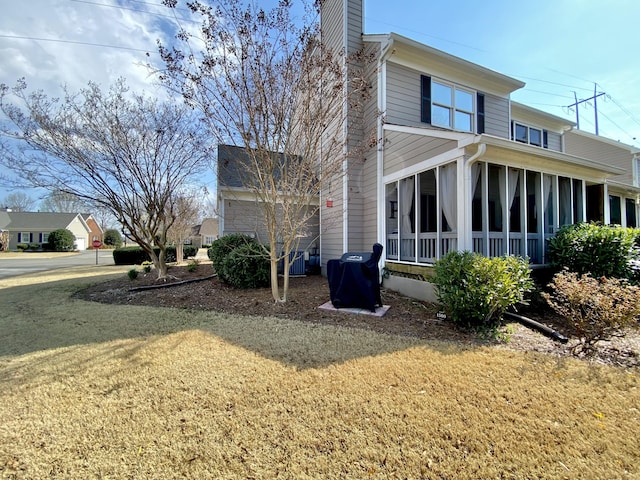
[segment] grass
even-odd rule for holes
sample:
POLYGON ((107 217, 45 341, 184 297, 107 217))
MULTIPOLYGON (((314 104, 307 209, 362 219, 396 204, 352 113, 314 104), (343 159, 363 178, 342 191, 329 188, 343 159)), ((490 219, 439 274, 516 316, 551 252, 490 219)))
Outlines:
POLYGON ((640 478, 640 397, 638 372, 577 361, 485 347, 477 348, 276 319, 223 315, 207 312, 97 304, 71 299, 72 293, 88 283, 107 278, 104 272, 125 275, 125 267, 83 267, 53 274, 43 274, 0 281, 0 472, 3 478, 325 478, 640 478))

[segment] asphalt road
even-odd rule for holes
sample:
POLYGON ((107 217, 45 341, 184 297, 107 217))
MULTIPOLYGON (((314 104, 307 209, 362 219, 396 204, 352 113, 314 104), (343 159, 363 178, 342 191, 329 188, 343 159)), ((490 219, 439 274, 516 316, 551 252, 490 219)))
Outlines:
MULTIPOLYGON (((46 254, 32 253, 26 252, 17 258, 3 258, 0 254, 0 278, 4 278, 42 271, 46 271, 75 266, 88 266, 96 264, 96 250, 87 250, 68 256, 57 256, 49 258, 46 254)), ((108 250, 98 250, 98 263, 101 265, 114 265, 112 251, 108 250)))

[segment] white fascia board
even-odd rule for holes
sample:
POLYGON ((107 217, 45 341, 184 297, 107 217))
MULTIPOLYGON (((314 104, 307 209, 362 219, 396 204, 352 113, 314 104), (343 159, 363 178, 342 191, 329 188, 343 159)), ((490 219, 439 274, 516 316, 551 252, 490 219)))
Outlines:
POLYGON ((385 131, 390 131, 432 137, 461 142, 467 139, 471 139, 470 142, 476 136, 472 134, 452 131, 429 128, 419 127, 405 126, 393 124, 384 124, 383 127, 385 131))
POLYGON ((551 150, 525 144, 502 138, 484 134, 476 137, 472 143, 484 143, 489 147, 493 147, 502 150, 525 154, 535 158, 554 161, 576 166, 596 171, 607 176, 621 175, 626 173, 626 170, 618 167, 607 165, 589 159, 551 150))

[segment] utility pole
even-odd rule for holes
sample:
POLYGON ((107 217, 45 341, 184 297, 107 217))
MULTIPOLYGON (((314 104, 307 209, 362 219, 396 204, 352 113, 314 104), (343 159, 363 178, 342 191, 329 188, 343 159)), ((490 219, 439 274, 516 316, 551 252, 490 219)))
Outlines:
POLYGON ((595 126, 595 134, 598 135, 599 133, 598 121, 597 98, 606 95, 606 92, 597 93, 597 84, 594 83, 594 94, 592 97, 578 101, 576 92, 574 92, 575 103, 568 106, 567 108, 576 107, 576 120, 577 128, 580 129, 579 120, 579 104, 588 102, 593 100, 594 104, 595 126))

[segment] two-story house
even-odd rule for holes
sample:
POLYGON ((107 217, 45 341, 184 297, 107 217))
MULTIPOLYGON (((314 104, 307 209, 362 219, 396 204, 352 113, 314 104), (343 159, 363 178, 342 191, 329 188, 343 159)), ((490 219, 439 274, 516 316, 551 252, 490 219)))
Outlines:
POLYGON ((364 110, 364 122, 353 122, 335 133, 360 138, 368 127, 377 131, 378 146, 367 151, 364 161, 352 162, 342 179, 342 187, 325 194, 333 196, 331 209, 322 204, 321 218, 339 218, 330 231, 321 230, 321 265, 345 251, 369 250, 375 241, 385 245, 382 261, 390 275, 387 286, 430 300, 433 294, 421 280, 427 279, 430 265, 451 250, 470 250, 489 256, 515 254, 530 257, 532 265, 545 264, 545 242, 560 226, 581 221, 600 221, 635 226, 638 218, 638 149, 573 130, 574 123, 512 101, 510 95, 525 83, 397 34, 363 34, 363 0, 331 0, 323 3, 321 19, 323 41, 336 50, 349 54, 362 49, 377 60, 364 68, 373 93, 364 110))
MULTIPOLYGON (((562 226, 584 220, 638 226, 640 189, 640 151, 632 147, 576 130, 573 122, 512 101, 511 94, 526 85, 521 81, 396 34, 363 34, 363 0, 324 0, 321 12, 322 43, 346 56, 359 52, 373 61, 353 67, 345 61, 344 76, 363 75, 372 92, 362 109, 346 114, 347 121, 328 134, 343 136, 344 145, 354 145, 374 131, 378 144, 350 158, 343 171, 319 199, 320 210, 304 248, 318 249, 323 273, 328 261, 350 251, 369 251, 374 243, 385 245, 380 265, 390 274, 385 285, 418 298, 434 299, 428 279, 433 263, 451 250, 469 250, 488 256, 514 254, 529 257, 532 265, 545 265, 545 241, 562 226)), ((234 158, 242 159, 242 152, 231 146, 219 150, 220 233, 243 232, 260 234, 262 226, 254 196, 250 196, 233 168, 234 158)))

